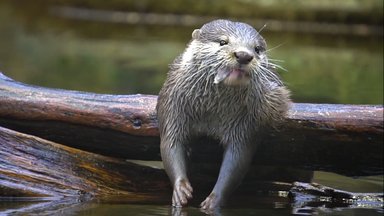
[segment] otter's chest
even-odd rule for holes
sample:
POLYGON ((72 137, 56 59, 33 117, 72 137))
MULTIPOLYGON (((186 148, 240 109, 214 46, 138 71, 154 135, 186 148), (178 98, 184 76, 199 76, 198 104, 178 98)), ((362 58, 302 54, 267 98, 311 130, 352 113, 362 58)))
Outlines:
POLYGON ((236 95, 233 94, 229 95, 223 95, 202 99, 195 101, 196 103, 192 107, 196 115, 192 120, 192 128, 198 133, 202 133, 215 136, 218 134, 222 134, 236 127, 251 127, 253 121, 252 108, 249 101, 246 97, 246 95, 236 95))

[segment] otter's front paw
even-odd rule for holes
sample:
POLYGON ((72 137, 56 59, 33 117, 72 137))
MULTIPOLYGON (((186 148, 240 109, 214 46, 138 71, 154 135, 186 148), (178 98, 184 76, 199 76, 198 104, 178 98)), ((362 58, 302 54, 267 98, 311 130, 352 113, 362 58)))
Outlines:
POLYGON ((180 207, 184 206, 188 203, 188 199, 191 199, 192 197, 193 188, 191 186, 188 180, 185 179, 175 180, 174 186, 172 200, 172 206, 176 207, 180 207))
POLYGON ((218 195, 213 192, 200 204, 201 209, 207 212, 213 212, 219 209, 221 205, 221 200, 218 195))

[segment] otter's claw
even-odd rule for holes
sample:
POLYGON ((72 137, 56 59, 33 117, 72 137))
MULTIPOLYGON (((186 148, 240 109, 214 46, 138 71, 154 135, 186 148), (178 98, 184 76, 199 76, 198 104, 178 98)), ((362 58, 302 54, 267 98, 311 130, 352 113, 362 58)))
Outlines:
POLYGON ((181 179, 183 180, 177 180, 175 183, 173 191, 172 202, 172 206, 176 207, 180 207, 184 206, 188 203, 188 199, 191 199, 192 197, 193 188, 191 186, 188 180, 181 179))
POLYGON ((220 201, 219 197, 216 194, 212 192, 200 205, 201 209, 205 211, 206 212, 212 212, 219 209, 221 204, 220 201))

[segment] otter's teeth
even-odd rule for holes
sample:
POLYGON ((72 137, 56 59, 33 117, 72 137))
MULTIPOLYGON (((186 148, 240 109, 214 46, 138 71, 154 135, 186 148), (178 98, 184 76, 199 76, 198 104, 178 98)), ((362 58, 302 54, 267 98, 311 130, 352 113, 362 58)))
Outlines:
POLYGON ((228 77, 231 71, 230 70, 226 70, 222 69, 224 70, 219 70, 216 75, 214 79, 214 84, 218 84, 219 83, 228 77))

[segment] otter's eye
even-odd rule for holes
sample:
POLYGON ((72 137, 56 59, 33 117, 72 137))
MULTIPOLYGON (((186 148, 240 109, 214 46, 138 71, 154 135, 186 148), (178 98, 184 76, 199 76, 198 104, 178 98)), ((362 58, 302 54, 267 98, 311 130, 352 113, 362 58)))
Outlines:
POLYGON ((220 40, 219 42, 220 46, 223 46, 228 44, 228 41, 224 40, 220 40))
POLYGON ((260 46, 256 46, 255 48, 255 52, 258 54, 259 54, 264 51, 264 48, 260 46))

